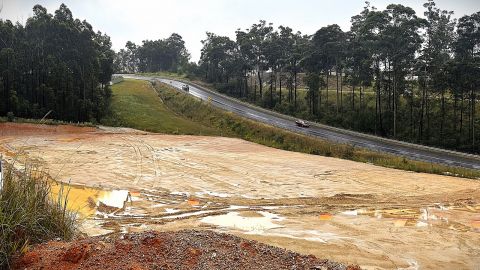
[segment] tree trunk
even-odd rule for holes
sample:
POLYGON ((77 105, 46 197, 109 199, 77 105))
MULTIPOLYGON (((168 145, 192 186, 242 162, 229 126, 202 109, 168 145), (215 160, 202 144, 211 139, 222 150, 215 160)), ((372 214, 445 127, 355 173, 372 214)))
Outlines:
MULTIPOLYGON (((457 123, 458 115, 457 117, 458 110, 457 105, 458 107, 458 95, 456 94, 454 94, 454 116, 453 121, 455 138, 456 139, 456 143, 457 147, 459 145, 459 141, 457 131, 457 123)), ((456 92, 455 90, 454 92, 456 92)))
POLYGON ((475 110, 476 96, 473 88, 472 86, 471 93, 471 129, 472 147, 472 152, 475 153, 475 110))
POLYGON ((260 97, 261 100, 263 96, 263 90, 262 75, 260 71, 257 72, 257 73, 259 85, 260 97))
POLYGON ((343 69, 341 69, 340 72, 340 111, 343 116, 343 69))
POLYGON ((254 94, 253 98, 254 102, 256 102, 257 90, 257 81, 255 80, 254 90, 254 94))
POLYGON ((460 131, 459 129, 460 136, 460 140, 462 144, 463 134, 463 122, 464 106, 464 96, 463 89, 462 87, 461 96, 461 100, 460 117, 460 131))
POLYGON ((294 108, 296 112, 297 109, 297 75, 296 64, 294 67, 294 108))
POLYGON ((353 83, 352 86, 352 109, 354 112, 355 108, 355 83, 353 83))
POLYGON ((339 111, 339 81, 338 72, 338 68, 336 68, 336 111, 337 115, 339 111))
POLYGON ((329 91, 329 79, 330 71, 329 69, 326 73, 326 85, 327 83, 326 92, 326 107, 328 111, 328 107, 329 91))
POLYGON ((279 104, 283 103, 282 102, 282 73, 280 70, 279 81, 279 104))
POLYGON ((393 110, 394 114, 393 123, 393 137, 396 138, 397 134, 397 124, 396 126, 397 115, 396 92, 396 74, 395 69, 394 67, 393 74, 393 110))
POLYGON ((272 70, 270 77, 270 108, 273 108, 273 87, 274 73, 272 70))
POLYGON ((441 94, 441 106, 442 116, 440 128, 440 138, 443 146, 445 145, 444 140, 444 134, 445 116, 445 91, 446 90, 442 89, 441 94))

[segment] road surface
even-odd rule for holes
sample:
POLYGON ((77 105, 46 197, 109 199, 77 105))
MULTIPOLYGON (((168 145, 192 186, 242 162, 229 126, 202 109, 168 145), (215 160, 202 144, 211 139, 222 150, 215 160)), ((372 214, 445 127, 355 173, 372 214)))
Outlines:
MULTIPOLYGON (((473 169, 480 169, 480 156, 435 148, 392 140, 370 135, 313 123, 310 128, 297 127, 295 123, 295 118, 274 112, 245 103, 223 95, 190 82, 186 82, 189 86, 189 94, 201 99, 211 102, 212 105, 237 114, 244 117, 297 133, 316 137, 337 143, 342 143, 377 151, 404 157, 410 159, 458 167, 473 169)), ((126 78, 153 81, 157 80, 172 86, 181 91, 182 87, 185 83, 181 81, 150 76, 130 75, 120 75, 126 78)))

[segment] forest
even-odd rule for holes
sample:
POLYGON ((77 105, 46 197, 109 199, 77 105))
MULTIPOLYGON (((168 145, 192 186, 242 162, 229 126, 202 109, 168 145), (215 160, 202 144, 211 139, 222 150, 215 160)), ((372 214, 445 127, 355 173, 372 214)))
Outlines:
POLYGON ((126 56, 117 53, 117 58, 136 68, 119 68, 125 72, 147 71, 177 71, 210 84, 222 92, 273 110, 314 121, 358 131, 416 143, 478 153, 480 141, 477 99, 480 83, 480 12, 454 19, 454 12, 440 9, 433 0, 428 0, 424 5, 424 15, 419 17, 412 8, 397 4, 388 5, 385 10, 379 10, 367 2, 362 12, 352 17, 350 30, 345 32, 336 24, 321 27, 315 34, 307 35, 283 25, 275 29, 273 24, 261 21, 244 30, 238 29, 235 33, 235 40, 207 32, 199 63, 190 63, 184 58, 177 62, 177 66, 171 64, 171 58, 161 58, 170 51, 165 49, 167 42, 158 41, 157 53, 150 52, 151 42, 146 42, 141 46, 127 45, 126 56))
POLYGON ((45 7, 38 5, 33 6, 33 16, 27 19, 25 25, 7 20, 0 20, 0 116, 32 118, 41 118, 45 116, 56 119, 73 122, 98 122, 106 112, 111 94, 109 84, 113 70, 113 61, 116 53, 111 49, 110 37, 100 32, 95 32, 90 24, 84 20, 75 19, 66 5, 62 4, 53 14, 48 13, 45 7))

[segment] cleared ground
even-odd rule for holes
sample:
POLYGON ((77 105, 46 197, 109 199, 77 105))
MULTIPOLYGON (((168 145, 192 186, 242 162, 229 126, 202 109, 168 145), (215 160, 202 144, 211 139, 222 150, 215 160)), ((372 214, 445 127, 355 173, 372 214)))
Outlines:
POLYGON ((168 230, 213 228, 295 251, 349 264, 360 264, 363 268, 398 269, 418 266, 424 269, 475 269, 480 263, 480 181, 459 178, 408 172, 337 159, 278 150, 236 139, 212 137, 159 135, 124 129, 105 128, 99 129, 62 126, 47 126, 0 124, 0 151, 11 160, 16 155, 21 163, 27 158, 45 166, 53 178, 73 184, 71 192, 71 206, 81 210, 86 218, 83 227, 84 232, 92 235, 120 231, 168 230))

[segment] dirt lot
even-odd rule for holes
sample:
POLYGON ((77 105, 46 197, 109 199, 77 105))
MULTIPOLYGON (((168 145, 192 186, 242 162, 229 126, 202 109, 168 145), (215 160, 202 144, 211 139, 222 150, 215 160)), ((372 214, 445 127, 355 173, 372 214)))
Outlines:
POLYGON ((82 230, 89 235, 107 234, 113 232, 136 232, 148 230, 214 229, 302 253, 349 264, 358 264, 366 269, 475 269, 480 263, 480 181, 408 172, 348 161, 277 150, 236 139, 209 137, 156 135, 125 129, 104 128, 100 129, 28 125, 0 124, 0 151, 11 160, 15 158, 21 163, 28 159, 42 165, 54 179, 72 183, 71 207, 80 211, 84 218, 82 230))
POLYGON ((15 262, 14 269, 56 269, 60 270, 75 269, 133 269, 137 270, 148 269, 267 269, 276 270, 289 269, 357 270, 352 266, 348 267, 326 260, 320 260, 312 256, 306 256, 262 244, 255 241, 246 240, 227 234, 221 234, 210 231, 182 231, 171 233, 160 233, 150 232, 125 235, 121 238, 115 237, 97 237, 71 243, 52 242, 38 246, 32 251, 26 254, 15 262))

